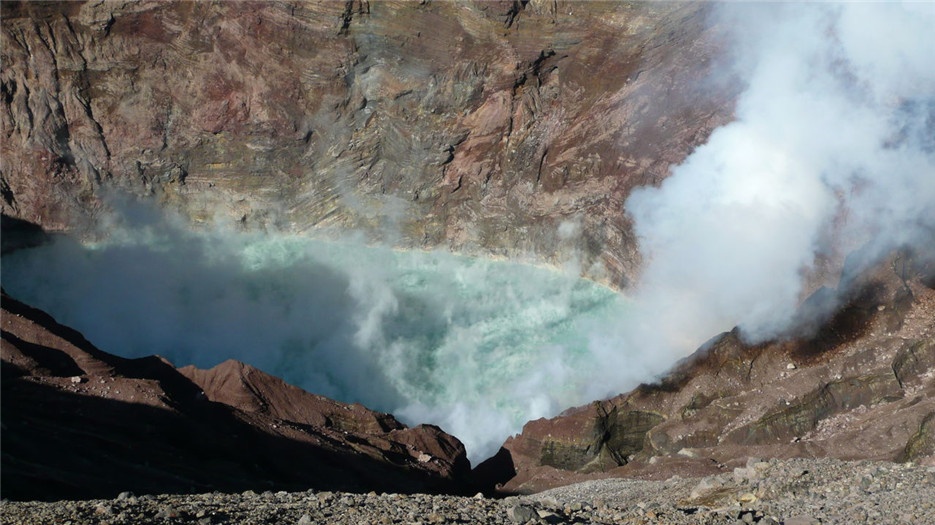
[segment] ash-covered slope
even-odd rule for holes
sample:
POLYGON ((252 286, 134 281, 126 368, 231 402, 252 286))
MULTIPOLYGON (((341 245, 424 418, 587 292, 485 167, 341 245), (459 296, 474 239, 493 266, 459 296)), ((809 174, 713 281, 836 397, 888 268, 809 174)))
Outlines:
POLYGON ((631 187, 658 182, 716 127, 729 120, 734 85, 713 86, 704 79, 717 50, 714 31, 706 25, 704 4, 635 2, 495 1, 469 2, 2 2, 1 120, 5 135, 0 162, 3 213, 55 230, 96 222, 106 188, 119 187, 137 194, 151 194, 194 220, 294 231, 328 228, 363 230, 401 244, 503 254, 536 253, 545 259, 580 250, 586 267, 601 261, 611 282, 634 277, 639 260, 629 223, 620 211, 631 187), (564 220, 580 222, 581 235, 563 243, 555 231, 564 220))
MULTIPOLYGON (((831 319, 815 318, 813 335, 755 345, 744 344, 737 330, 716 337, 676 367, 664 380, 616 397, 569 410, 555 418, 532 421, 525 426, 522 433, 509 439, 496 457, 478 467, 478 474, 502 485, 502 491, 528 493, 587 479, 614 477, 665 479, 676 474, 684 476, 710 475, 745 466, 748 457, 822 457, 919 462, 935 466, 935 269, 931 256, 903 251, 868 269, 852 269, 853 280, 840 286, 849 291, 831 319)), ((811 315, 810 305, 835 296, 830 290, 820 289, 800 308, 800 315, 811 315)))
POLYGON ((139 493, 169 493, 312 488, 349 491, 446 492, 465 490, 470 469, 462 443, 433 426, 406 427, 391 416, 310 394, 242 363, 228 361, 210 370, 178 369, 159 357, 127 360, 98 350, 75 331, 56 323, 51 317, 4 294, 2 298, 2 481, 0 489, 4 498, 43 500, 110 497, 127 490, 139 493))

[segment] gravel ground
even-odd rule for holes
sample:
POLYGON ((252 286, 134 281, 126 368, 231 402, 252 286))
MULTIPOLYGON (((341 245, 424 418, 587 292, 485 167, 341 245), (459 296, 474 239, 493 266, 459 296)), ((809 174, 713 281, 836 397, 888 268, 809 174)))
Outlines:
POLYGON ((793 459, 789 460, 748 461, 747 466, 728 473, 696 479, 673 478, 665 481, 607 479, 582 483, 527 496, 498 499, 445 496, 316 492, 288 493, 263 493, 137 496, 125 492, 113 500, 69 501, 50 503, 4 501, 0 507, 0 518, 4 524, 217 524, 221 523, 305 525, 316 524, 429 524, 454 523, 505 524, 529 523, 622 524, 658 523, 667 524, 730 524, 897 523, 918 524, 935 523, 935 467, 888 463, 793 459))

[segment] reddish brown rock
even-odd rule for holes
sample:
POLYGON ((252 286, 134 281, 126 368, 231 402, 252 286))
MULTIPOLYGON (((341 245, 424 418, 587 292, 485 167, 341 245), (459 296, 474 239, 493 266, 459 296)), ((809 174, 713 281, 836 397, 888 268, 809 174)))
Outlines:
POLYGON ((13 499, 43 499, 113 497, 125 490, 141 493, 285 489, 304 490, 309 488, 356 491, 430 492, 466 490, 470 470, 463 444, 434 426, 406 427, 389 415, 373 412, 359 405, 342 404, 308 393, 242 363, 228 361, 210 370, 178 369, 159 357, 128 360, 97 350, 77 332, 55 322, 51 317, 2 294, 2 406, 3 419, 2 496, 13 499))
MULTIPOLYGON (((935 463, 935 447, 932 432, 935 410, 935 289, 930 288, 932 269, 926 258, 916 257, 914 265, 902 266, 909 254, 901 253, 878 265, 854 272, 857 277, 846 283, 853 291, 844 296, 835 316, 812 324, 810 336, 756 345, 744 344, 736 330, 716 338, 678 366, 663 380, 611 399, 568 410, 559 417, 528 422, 520 435, 509 438, 496 458, 477 468, 489 483, 500 483, 503 492, 531 492, 592 478, 614 476, 664 479, 674 475, 705 475, 744 466, 748 457, 825 457, 935 463)), ((809 312, 808 305, 821 298, 814 297, 803 305, 803 312, 809 312)), ((815 293, 831 297, 836 294, 828 290, 815 293)))
POLYGON ((717 33, 706 25, 705 4, 633 2, 103 2, 3 2, 0 89, 2 212, 56 230, 96 223, 106 188, 118 187, 156 199, 198 221, 215 219, 248 227, 299 231, 329 227, 362 229, 410 246, 448 246, 461 251, 563 258, 580 251, 586 268, 599 261, 609 273, 591 273, 616 283, 635 274, 639 256, 621 205, 632 187, 657 182, 715 127, 729 120, 735 88, 701 82, 718 55, 717 33), (582 236, 562 243, 555 230, 564 220, 580 221, 582 236))
POLYGON ((399 463, 418 462, 421 469, 442 479, 465 480, 470 468, 462 443, 433 425, 424 425, 409 429, 389 414, 375 412, 359 404, 347 404, 309 393, 244 363, 228 360, 209 370, 202 370, 189 365, 178 370, 200 388, 208 400, 234 407, 241 413, 241 417, 258 426, 271 426, 280 435, 298 440, 307 439, 308 429, 338 442, 354 443, 354 450, 380 460, 400 455, 399 463))
MULTIPOLYGON (((509 255, 533 252, 546 260, 577 252, 587 273, 623 287, 637 272, 640 258, 622 205, 633 186, 656 184, 717 126, 729 120, 738 84, 703 82, 719 56, 718 30, 707 25, 704 3, 530 1, 526 2, 0 2, 0 129, 0 207, 5 215, 57 230, 96 224, 108 189, 115 187, 153 198, 197 222, 213 220, 288 231, 361 229, 408 246, 447 246, 457 250, 509 255), (565 219, 580 222, 581 236, 562 240, 555 231, 565 219)), ((478 473, 523 491, 597 475, 663 476, 711 471, 747 455, 820 455, 928 460, 932 452, 932 365, 932 272, 899 283, 881 268, 866 273, 835 318, 815 320, 810 337, 758 346, 745 345, 735 334, 721 335, 660 384, 531 424, 478 473)), ((456 441, 432 428, 402 429, 391 417, 310 397, 248 367, 228 362, 210 371, 178 370, 158 359, 127 361, 94 353, 82 338, 54 336, 15 322, 4 338, 4 426, 9 415, 37 418, 38 425, 4 428, 4 448, 41 456, 41 445, 75 452, 54 469, 64 490, 104 483, 137 453, 164 467, 131 470, 152 487, 215 486, 217 476, 198 476, 207 463, 227 471, 230 487, 269 471, 287 484, 303 478, 297 457, 310 441, 323 452, 309 460, 318 479, 353 480, 384 471, 389 484, 424 473, 457 476, 464 468, 456 441), (183 421, 184 432, 119 424, 145 405, 157 421, 183 421), (114 458, 97 456, 100 474, 79 461, 81 444, 96 439, 111 447, 114 458), (11 401, 27 395, 50 400, 32 415, 11 401), (183 449, 203 459, 194 471, 173 458, 183 449), (20 440, 35 428, 64 428, 67 440, 50 432, 20 440), (132 451, 107 436, 134 435, 132 451), (342 478, 345 445, 357 450, 342 478), (407 474, 380 469, 397 461, 407 474), (87 421, 105 430, 88 436, 87 421), (243 433, 238 442, 217 438, 243 433), (106 382, 81 381, 87 373, 106 382)), ((32 475, 28 464, 4 463, 4 477, 32 475)), ((823 302, 834 294, 818 291, 806 305, 823 302)), ((838 269, 810 276, 817 284, 838 269)))

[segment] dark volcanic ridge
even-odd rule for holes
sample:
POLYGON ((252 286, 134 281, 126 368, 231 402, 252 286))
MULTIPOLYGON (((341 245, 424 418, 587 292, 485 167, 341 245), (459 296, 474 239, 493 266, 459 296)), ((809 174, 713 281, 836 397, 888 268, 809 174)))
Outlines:
POLYGON ((2 492, 4 498, 45 500, 110 497, 126 489, 141 493, 184 493, 210 491, 273 490, 304 490, 310 487, 331 490, 378 490, 400 492, 457 492, 466 490, 470 468, 461 442, 428 424, 409 429, 390 415, 312 395, 243 363, 227 361, 207 371, 189 367, 178 369, 162 358, 123 359, 98 350, 77 332, 55 322, 51 317, 4 294, 2 298, 2 411, 3 415, 2 492))

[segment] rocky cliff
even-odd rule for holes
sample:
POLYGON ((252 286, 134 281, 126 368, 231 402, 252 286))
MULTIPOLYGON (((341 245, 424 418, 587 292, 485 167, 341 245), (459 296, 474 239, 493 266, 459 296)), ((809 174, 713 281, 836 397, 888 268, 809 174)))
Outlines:
MULTIPOLYGON (((710 5, 693 3, 522 1, 422 2, 117 2, 3 2, 0 6, 2 32, 0 84, 0 204, 4 217, 4 249, 34 242, 43 231, 95 232, 116 191, 147 197, 199 224, 223 223, 249 229, 336 234, 353 230, 395 245, 511 256, 533 254, 545 261, 579 256, 585 273, 622 289, 634 280, 642 264, 623 203, 634 187, 657 184, 717 127, 731 120, 739 84, 707 75, 723 56, 720 28, 706 19, 710 5)), ((903 250, 878 267, 841 272, 846 253, 814 254, 835 260, 807 275, 809 291, 846 274, 839 293, 819 289, 801 307, 812 334, 751 346, 735 331, 716 337, 659 383, 529 424, 477 473, 506 492, 528 492, 589 477, 712 474, 737 465, 740 477, 755 475, 741 458, 752 456, 825 456, 932 462, 935 298, 930 258, 903 250), (810 319, 810 307, 844 297, 832 318, 810 319)), ((4 491, 14 478, 26 498, 53 474, 64 482, 50 491, 125 490, 105 480, 131 466, 144 491, 238 488, 274 472, 268 486, 322 483, 431 490, 458 485, 467 468, 457 441, 430 427, 404 429, 395 419, 300 392, 248 366, 230 362, 208 371, 175 368, 161 360, 127 361, 105 355, 4 296, 4 369, 4 491), (70 451, 49 468, 42 451, 58 447, 70 451), (136 423, 136 410, 151 411, 152 423, 136 423), (97 463, 81 462, 93 449, 97 463), (301 463, 299 450, 315 450, 301 463)))
MULTIPOLYGON (((756 478, 757 472, 747 469, 747 458, 825 457, 918 462, 935 466, 935 270, 932 255, 901 253, 880 264, 855 272, 856 277, 840 286, 850 290, 831 319, 815 319, 812 335, 755 345, 745 344, 737 330, 717 336, 680 364, 662 381, 607 400, 568 410, 558 417, 529 422, 520 434, 509 439, 497 456, 478 467, 478 472, 506 492, 529 493, 586 479, 609 477, 667 478, 673 475, 696 476, 735 471, 735 476, 756 478)), ((823 288, 802 305, 802 315, 811 315, 810 305, 835 295, 823 288)))
POLYGON ((706 25, 704 4, 629 2, 532 1, 456 2, 4 2, 2 6, 2 151, 0 157, 3 213, 56 231, 94 225, 110 187, 150 196, 193 219, 291 231, 356 229, 404 246, 446 246, 460 251, 560 258, 579 252, 591 275, 620 284, 633 277, 640 259, 621 205, 632 186, 656 183, 716 126, 728 121, 734 88, 704 80, 717 55, 717 33, 706 25), (562 222, 580 225, 580 234, 569 239, 555 233, 562 222))
POLYGON ((392 416, 310 394, 242 363, 227 361, 207 371, 188 367, 179 370, 160 357, 126 360, 98 350, 76 332, 55 322, 51 317, 2 294, 2 407, 3 419, 2 494, 4 498, 45 500, 112 497, 126 490, 139 493, 267 490, 316 488, 348 491, 447 492, 467 490, 470 468, 463 445, 434 426, 405 427, 392 416))

